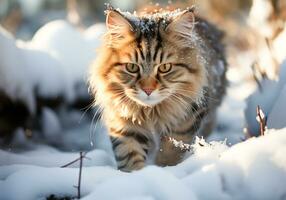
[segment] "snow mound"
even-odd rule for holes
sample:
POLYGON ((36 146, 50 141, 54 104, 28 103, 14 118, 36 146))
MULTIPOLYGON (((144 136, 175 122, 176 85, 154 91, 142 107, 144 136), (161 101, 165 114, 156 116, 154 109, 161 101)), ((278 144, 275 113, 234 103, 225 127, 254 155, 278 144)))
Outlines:
POLYGON ((2 91, 12 99, 23 100, 32 113, 35 111, 35 92, 37 92, 39 96, 47 96, 56 97, 62 94, 67 97, 69 96, 69 88, 65 81, 65 76, 60 66, 61 64, 54 58, 38 49, 28 47, 25 43, 18 41, 18 42, 0 26, 0 52, 1 50, 0 59, 0 90, 2 91))
MULTIPOLYGON (((193 146, 194 150, 194 154, 189 156, 185 161, 176 166, 161 168, 163 167, 149 166, 139 171, 128 173, 121 172, 109 166, 99 167, 96 162, 92 164, 88 163, 97 157, 95 156, 89 156, 92 160, 83 160, 87 165, 83 168, 81 192, 84 200, 94 199, 107 200, 116 199, 173 200, 171 199, 189 200, 204 199, 208 200, 213 199, 228 200, 233 199, 242 200, 247 199, 258 200, 265 199, 280 200, 286 198, 286 160, 284 155, 286 154, 286 128, 278 130, 268 130, 265 136, 257 138, 252 138, 244 142, 228 147, 225 142, 217 142, 207 143, 203 140, 198 139, 193 146)), ((32 159, 28 162, 11 155, 13 162, 8 163, 2 162, 0 169, 0 189, 1 199, 10 200, 25 200, 42 199, 53 194, 57 196, 67 196, 76 197, 76 189, 72 186, 77 184, 78 172, 78 168, 59 168, 59 162, 54 163, 50 162, 43 165, 46 152, 42 151, 38 154, 42 156, 39 161, 35 159, 33 165, 33 154, 19 155, 23 157, 32 159), (17 159, 22 165, 16 165, 17 159)), ((71 153, 66 157, 62 153, 53 151, 46 159, 62 160, 66 161, 71 158, 71 153)))
POLYGON ((50 53, 55 57, 60 60, 66 72, 69 76, 71 82, 75 84, 76 83, 83 81, 86 76, 87 69, 91 62, 95 57, 95 49, 99 46, 100 42, 100 38, 104 31, 103 27, 99 24, 94 25, 88 29, 83 33, 78 30, 66 21, 61 20, 57 20, 48 23, 38 30, 35 34, 32 40, 30 45, 34 47, 38 48, 50 53))
MULTIPOLYGON (((0 90, 2 91, 12 99, 22 100, 33 114, 35 111, 36 105, 36 98, 35 94, 41 97, 50 98, 54 98, 63 97, 66 101, 71 102, 80 96, 81 97, 83 92, 79 89, 80 84, 85 84, 85 79, 88 67, 96 55, 95 50, 100 44, 100 39, 104 33, 105 29, 102 24, 95 24, 83 32, 81 32, 67 22, 60 20, 53 21, 45 25, 37 31, 32 40, 28 42, 17 41, 5 30, 0 25, 0 90)), ((87 86, 85 86, 84 91, 87 95, 87 86)))

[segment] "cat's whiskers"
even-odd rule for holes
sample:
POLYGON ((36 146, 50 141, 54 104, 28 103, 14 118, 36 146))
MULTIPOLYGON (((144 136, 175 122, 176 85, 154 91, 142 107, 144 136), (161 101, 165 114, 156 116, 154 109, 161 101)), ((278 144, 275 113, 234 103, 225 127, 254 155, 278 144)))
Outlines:
POLYGON ((188 109, 189 105, 189 103, 187 102, 182 98, 177 95, 178 94, 172 93, 170 91, 170 98, 169 99, 173 100, 182 105, 183 107, 188 109))
MULTIPOLYGON (((189 110, 189 108, 192 112, 194 110, 192 104, 189 104, 189 105, 185 107, 189 110)), ((173 99, 170 100, 176 101, 174 102, 176 103, 180 103, 179 99, 177 98, 173 99)), ((188 115, 193 119, 191 120, 195 121, 195 116, 193 115, 188 115)), ((195 123, 194 125, 197 130, 198 127, 195 123)), ((199 119, 201 120, 200 116, 199 119)), ((172 95, 173 97, 175 96, 173 95, 172 95)))
POLYGON ((89 138, 91 146, 95 145, 93 143, 93 139, 95 131, 96 126, 99 120, 100 119, 101 119, 102 111, 103 110, 99 104, 98 107, 93 117, 90 125, 90 129, 89 138), (98 118, 96 119, 95 123, 94 122, 95 118, 96 117, 98 113, 100 113, 98 118), (96 125, 92 125, 94 124, 95 124, 96 125))
POLYGON ((186 106, 189 104, 181 98, 179 96, 175 94, 171 94, 171 97, 173 97, 179 101, 179 102, 185 106, 186 106))
POLYGON ((131 100, 126 96, 122 96, 116 104, 118 106, 121 104, 126 103, 131 100))
POLYGON ((90 104, 79 110, 82 110, 80 111, 84 110, 84 111, 81 116, 78 122, 80 124, 82 120, 83 119, 85 114, 93 107, 94 103, 92 101, 90 104))
MULTIPOLYGON (((211 101, 215 102, 219 102, 219 99, 214 98, 209 96, 205 94, 204 93, 203 98, 205 98, 211 101)), ((187 92, 197 95, 201 95, 198 93, 190 90, 182 89, 178 88, 180 89, 176 89, 175 91, 187 92)), ((185 96, 187 95, 184 95, 184 93, 181 94, 185 96)))
MULTIPOLYGON (((192 112, 196 112, 195 113, 200 120, 201 122, 202 118, 203 117, 201 117, 199 112, 198 112, 196 108, 194 108, 194 107, 191 103, 190 105, 192 109, 192 112)), ((189 99, 194 103, 196 103, 194 99, 192 97, 188 96, 183 96, 188 99, 189 99)), ((196 124, 193 124, 197 127, 195 128, 200 128, 196 126, 196 124)), ((193 116, 193 119, 195 119, 195 116, 193 116)))
MULTIPOLYGON (((188 110, 190 107, 190 111, 195 112, 195 113, 200 120, 202 120, 202 119, 199 114, 197 110, 194 108, 192 104, 188 103, 185 101, 183 101, 187 103, 187 106, 186 106, 188 110)), ((182 98, 178 97, 176 94, 172 93, 171 95, 172 97, 176 97, 177 102, 182 102, 182 98)), ((187 96, 185 96, 185 98, 193 100, 191 101, 194 102, 194 101, 191 97, 187 96)), ((191 116, 194 121, 195 119, 195 115, 189 115, 191 116)), ((193 125, 197 128, 200 128, 195 124, 193 125)))

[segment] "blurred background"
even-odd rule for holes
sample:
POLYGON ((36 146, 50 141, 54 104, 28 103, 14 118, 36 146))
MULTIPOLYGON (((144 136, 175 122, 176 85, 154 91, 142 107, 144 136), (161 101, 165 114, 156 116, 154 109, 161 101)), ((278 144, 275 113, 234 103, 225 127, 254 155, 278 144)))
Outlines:
POLYGON ((0 13, 1 25, 8 30, 18 38, 25 39, 23 40, 31 39, 34 33, 43 25, 50 21, 58 19, 66 19, 75 25, 87 27, 97 22, 104 22, 104 3, 111 3, 114 7, 118 7, 123 10, 134 11, 134 10, 141 11, 145 9, 151 9, 170 8, 170 9, 187 7, 195 4, 199 10, 204 11, 199 13, 208 18, 216 22, 224 20, 227 18, 235 19, 239 20, 239 18, 244 17, 249 13, 252 4, 252 0, 233 0, 231 4, 225 0, 220 1, 214 0, 209 1, 205 0, 196 1, 194 0, 169 1, 159 0, 155 2, 148 0, 125 0, 121 1, 91 0, 77 1, 79 0, 65 0, 61 1, 53 0, 0 0, 0 13))
POLYGON ((40 143, 48 144, 63 150, 86 150, 102 146, 104 127, 97 121, 100 116, 96 108, 92 108, 92 99, 88 93, 87 80, 88 67, 96 56, 96 49, 100 44, 101 38, 105 31, 104 18, 104 3, 110 3, 124 11, 155 12, 165 9, 170 10, 189 7, 195 4, 197 14, 219 27, 225 34, 224 40, 229 68, 227 75, 230 85, 226 99, 219 113, 218 123, 215 133, 221 133, 210 137, 217 139, 227 137, 234 143, 240 141, 243 136, 243 127, 245 133, 254 135, 258 133, 259 128, 255 120, 255 113, 256 105, 261 104, 267 115, 272 116, 268 125, 276 128, 285 125, 285 120, 281 122, 271 119, 282 118, 273 111, 279 105, 275 105, 282 89, 281 76, 281 67, 286 56, 286 34, 285 30, 286 10, 286 0, 189 0, 175 1, 123 0, 119 1, 89 0, 0 0, 0 143, 2 148, 15 151, 23 147, 28 148, 40 143), (231 131, 235 136, 229 137, 231 131), (95 140, 95 134, 99 139, 95 140))

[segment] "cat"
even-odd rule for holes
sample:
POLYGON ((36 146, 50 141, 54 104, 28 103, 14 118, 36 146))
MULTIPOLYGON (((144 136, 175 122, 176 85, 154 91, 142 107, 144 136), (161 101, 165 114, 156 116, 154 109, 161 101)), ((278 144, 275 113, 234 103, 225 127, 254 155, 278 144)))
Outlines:
POLYGON ((106 22, 107 30, 102 47, 99 48, 98 54, 90 70, 89 81, 90 89, 95 98, 95 103, 102 111, 102 118, 108 129, 119 171, 120 170, 128 172, 141 169, 152 161, 161 166, 174 165, 181 161, 185 151, 174 147, 167 139, 159 139, 169 136, 190 144, 195 135, 208 135, 214 126, 216 109, 221 102, 225 93, 226 83, 225 75, 227 66, 223 46, 220 42, 223 34, 212 25, 196 16, 192 7, 184 10, 162 11, 158 13, 139 15, 121 11, 110 6, 106 9, 106 22))

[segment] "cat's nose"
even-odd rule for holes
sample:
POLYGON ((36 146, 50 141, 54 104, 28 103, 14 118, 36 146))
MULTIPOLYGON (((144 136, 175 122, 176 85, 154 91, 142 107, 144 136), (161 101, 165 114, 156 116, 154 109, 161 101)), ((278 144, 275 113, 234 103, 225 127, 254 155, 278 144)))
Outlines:
POLYGON ((155 89, 149 88, 142 88, 142 89, 149 97, 151 94, 154 90, 155 89))

